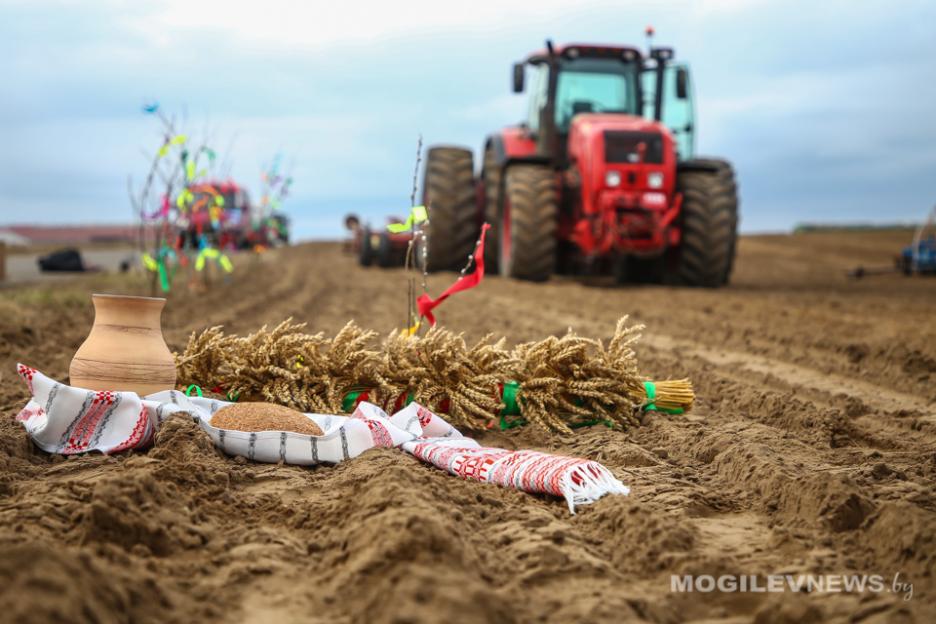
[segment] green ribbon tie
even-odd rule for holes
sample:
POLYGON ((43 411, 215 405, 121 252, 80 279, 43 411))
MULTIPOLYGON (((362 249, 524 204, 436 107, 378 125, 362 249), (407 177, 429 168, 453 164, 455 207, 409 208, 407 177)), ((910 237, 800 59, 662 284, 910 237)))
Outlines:
POLYGON ((644 411, 658 411, 654 402, 656 397, 656 388, 654 383, 650 381, 645 381, 644 386, 648 402, 644 406, 644 411))
POLYGON ((191 384, 186 390, 185 395, 190 397, 193 390, 197 393, 198 397, 203 397, 203 395, 201 387, 195 384, 191 384))
POLYGON ((357 402, 358 398, 362 393, 362 391, 353 391, 346 394, 343 399, 342 404, 342 411, 346 413, 352 412, 357 402))
POLYGON ((647 396, 647 404, 644 405, 643 410, 648 412, 651 411, 657 411, 669 414, 684 414, 684 408, 659 408, 655 405, 656 393, 656 385, 651 381, 645 381, 644 386, 647 396))
POLYGON ((517 400, 517 396, 520 386, 518 382, 514 381, 510 381, 503 384, 502 397, 502 402, 506 405, 500 414, 503 415, 520 415, 520 410, 517 400))
POLYGON ((502 431, 522 426, 526 424, 526 420, 522 418, 514 418, 508 419, 507 416, 519 416, 521 412, 517 398, 517 395, 521 385, 515 381, 509 381, 504 384, 501 399, 505 406, 500 413, 499 427, 502 431))

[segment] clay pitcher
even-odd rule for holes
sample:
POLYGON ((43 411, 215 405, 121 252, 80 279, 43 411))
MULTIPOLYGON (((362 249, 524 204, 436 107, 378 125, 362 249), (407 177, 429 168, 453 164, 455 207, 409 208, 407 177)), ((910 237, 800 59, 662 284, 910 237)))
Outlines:
POLYGON ((174 359, 163 338, 161 327, 161 313, 166 300, 162 298, 93 294, 92 298, 95 311, 94 323, 88 336, 75 355, 70 366, 70 385, 91 390, 133 391, 142 396, 175 387, 176 373, 174 359))

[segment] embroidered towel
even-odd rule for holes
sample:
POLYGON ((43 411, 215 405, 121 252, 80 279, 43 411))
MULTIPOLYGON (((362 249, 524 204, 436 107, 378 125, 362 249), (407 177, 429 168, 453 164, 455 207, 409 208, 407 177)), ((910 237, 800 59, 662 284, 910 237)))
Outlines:
POLYGON ((257 461, 307 465, 345 461, 375 447, 398 447, 423 461, 459 477, 535 493, 545 493, 565 498, 573 514, 576 505, 591 503, 606 494, 628 494, 630 490, 605 467, 594 461, 530 451, 481 447, 477 442, 462 435, 444 419, 414 402, 390 417, 376 405, 362 401, 351 416, 307 414, 324 432, 319 436, 280 431, 248 432, 221 429, 211 426, 212 416, 229 402, 186 395, 173 389, 142 397, 132 392, 90 391, 61 384, 20 363, 16 370, 29 387, 33 398, 17 416, 36 445, 50 453, 73 454, 95 451, 110 453, 149 446, 164 419, 176 412, 189 414, 223 452, 257 461))

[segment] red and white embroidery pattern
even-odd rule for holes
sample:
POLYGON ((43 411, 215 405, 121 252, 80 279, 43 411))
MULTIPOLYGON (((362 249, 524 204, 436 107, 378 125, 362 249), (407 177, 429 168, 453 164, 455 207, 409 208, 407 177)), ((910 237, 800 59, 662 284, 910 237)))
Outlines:
POLYGON ((491 466, 494 464, 494 459, 489 456, 474 456, 458 455, 452 463, 452 471, 457 475, 465 479, 471 479, 484 482, 488 481, 491 466))
POLYGON ((25 422, 35 417, 40 416, 44 414, 44 410, 40 407, 33 409, 28 405, 19 412, 15 418, 16 421, 21 422, 25 422))
POLYGON ((425 428, 430 422, 434 415, 431 411, 421 406, 419 406, 417 410, 417 414, 419 421, 420 425, 425 428))
POLYGON ((33 391, 33 380, 36 373, 36 370, 21 364, 17 364, 17 374, 26 382, 29 389, 32 394, 33 391))
POLYGON ((365 422, 369 428, 374 445, 380 447, 391 448, 395 446, 392 436, 386 426, 377 420, 367 417, 359 406, 352 414, 352 418, 361 420, 365 422))
POLYGON ((382 424, 375 420, 367 419, 366 422, 371 433, 374 444, 379 447, 392 448, 394 445, 392 437, 388 429, 382 424))
MULTIPOLYGON (((469 445, 470 440, 447 440, 431 439, 404 445, 406 449, 419 459, 466 479, 471 479, 529 492, 544 493, 565 497, 571 509, 577 504, 590 502, 609 492, 626 494, 629 490, 599 463, 588 460, 547 454, 534 451, 512 451, 469 445)), ((439 418, 430 412, 430 417, 439 418)))
POLYGON ((61 452, 67 454, 82 452, 87 450, 98 427, 108 414, 109 410, 116 402, 115 393, 108 391, 95 392, 90 405, 83 413, 79 413, 71 432, 61 452))
POLYGON ((136 424, 129 437, 122 443, 110 450, 110 453, 115 453, 142 446, 148 443, 153 433, 145 407, 144 406, 139 415, 136 424))

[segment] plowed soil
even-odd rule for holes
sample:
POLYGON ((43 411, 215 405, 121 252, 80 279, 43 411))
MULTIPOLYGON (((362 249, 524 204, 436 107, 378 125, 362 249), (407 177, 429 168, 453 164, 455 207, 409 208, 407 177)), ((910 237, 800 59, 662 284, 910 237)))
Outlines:
MULTIPOLYGON (((65 382, 69 360, 91 326, 90 292, 146 293, 144 278, 96 276, 0 292, 0 621, 187 622, 536 622, 676 622, 935 621, 936 598, 936 279, 884 276, 849 282, 844 271, 859 263, 885 263, 908 238, 907 233, 826 233, 742 239, 734 283, 718 291, 642 286, 616 288, 601 279, 564 279, 536 285, 493 278, 439 308, 439 321, 474 338, 493 331, 516 343, 574 329, 584 335, 607 337, 624 314, 647 326, 638 350, 642 371, 652 378, 691 376, 699 396, 695 410, 685 415, 654 414, 640 427, 622 433, 597 426, 563 438, 531 429, 472 433, 485 444, 556 451, 600 460, 633 489, 630 497, 608 497, 571 515, 560 501, 455 479, 394 450, 376 450, 338 466, 306 468, 248 463, 221 455, 188 419, 170 418, 148 452, 63 458, 36 450, 13 417, 28 398, 13 369, 19 360, 65 382), (672 593, 671 574, 808 574, 878 574, 904 584, 900 592, 672 593)), ((403 324, 405 280, 401 270, 361 269, 335 245, 316 243, 240 260, 234 278, 197 295, 181 287, 171 294, 163 320, 169 347, 182 349, 190 331, 221 323, 231 332, 247 332, 292 316, 316 331, 335 332, 350 319, 385 333, 403 324)), ((444 273, 430 277, 431 292, 439 293, 455 276, 444 273)))

